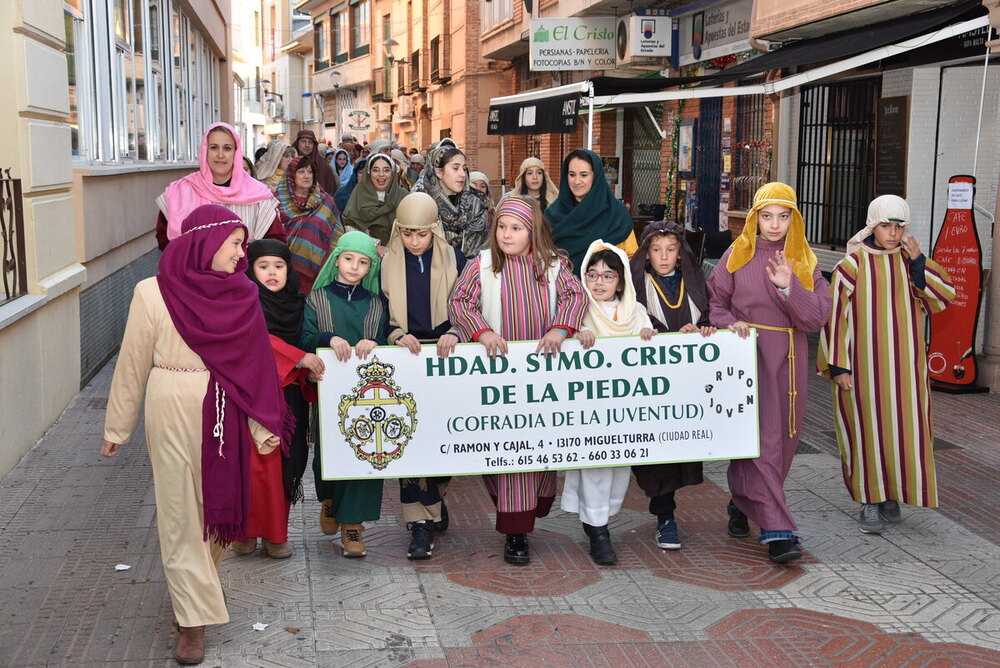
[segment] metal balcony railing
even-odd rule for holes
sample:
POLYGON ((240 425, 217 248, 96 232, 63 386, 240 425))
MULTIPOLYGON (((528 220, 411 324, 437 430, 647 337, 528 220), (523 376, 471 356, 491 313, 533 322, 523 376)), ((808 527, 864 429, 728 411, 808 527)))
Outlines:
POLYGON ((10 169, 5 169, 3 178, 0 178, 0 252, 2 252, 2 276, 3 290, 0 294, 0 306, 22 295, 27 293, 27 278, 23 215, 23 204, 21 180, 10 178, 10 169))

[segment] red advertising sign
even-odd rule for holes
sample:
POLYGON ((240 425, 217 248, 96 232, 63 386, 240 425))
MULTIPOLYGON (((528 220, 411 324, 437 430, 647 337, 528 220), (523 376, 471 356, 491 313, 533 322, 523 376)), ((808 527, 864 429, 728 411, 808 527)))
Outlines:
POLYGON ((931 337, 929 349, 929 371, 934 388, 973 390, 977 376, 975 344, 982 290, 982 250, 976 227, 973 208, 975 189, 975 177, 966 175, 957 175, 948 180, 948 207, 943 225, 933 249, 932 258, 947 271, 956 291, 956 297, 946 310, 931 316, 931 337))

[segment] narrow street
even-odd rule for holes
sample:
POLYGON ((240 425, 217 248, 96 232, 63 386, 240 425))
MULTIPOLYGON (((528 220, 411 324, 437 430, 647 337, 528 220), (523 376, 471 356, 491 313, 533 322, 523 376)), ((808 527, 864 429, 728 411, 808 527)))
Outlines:
MULTIPOLYGON (((527 568, 504 565, 488 499, 477 477, 457 479, 450 488, 451 529, 437 536, 433 559, 407 562, 396 483, 387 482, 382 520, 366 532, 367 558, 344 560, 335 541, 320 532, 310 484, 306 502, 293 508, 291 535, 296 554, 286 561, 228 553, 221 570, 232 622, 208 629, 206 666, 244 666, 748 666, 997 665, 1000 661, 1000 488, 1000 395, 935 395, 941 509, 904 509, 904 521, 877 537, 858 532, 857 509, 843 487, 833 434, 827 382, 816 377, 810 384, 810 405, 800 451, 786 488, 804 539, 805 557, 790 567, 772 565, 755 539, 736 540, 725 535, 725 465, 707 465, 708 482, 679 492, 678 516, 684 548, 665 552, 653 545, 654 524, 635 485, 621 514, 611 522, 619 565, 599 568, 590 561, 577 518, 558 511, 542 521, 531 540, 532 560, 527 568)), ((7 666, 172 665, 171 610, 160 563, 150 466, 140 434, 119 457, 106 461, 97 456, 113 363, 106 366, 77 397, 50 432, 0 484, 0 657, 7 666)))

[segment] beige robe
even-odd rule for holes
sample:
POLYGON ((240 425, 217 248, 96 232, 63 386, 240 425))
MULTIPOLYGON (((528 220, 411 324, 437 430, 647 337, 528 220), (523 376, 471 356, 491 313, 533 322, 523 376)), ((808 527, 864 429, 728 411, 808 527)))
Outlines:
MULTIPOLYGON (((203 539, 203 504, 201 479, 202 405, 210 375, 200 357, 183 341, 173 324, 154 276, 136 284, 125 332, 111 387, 106 416, 104 439, 117 443, 128 443, 137 420, 141 398, 145 392, 145 426, 147 445, 153 470, 159 539, 164 570, 177 622, 184 627, 226 623, 229 619, 218 574, 218 564, 226 547, 203 539)), ((262 445, 272 434, 251 419, 249 425, 258 449, 265 454, 273 449, 262 445)))

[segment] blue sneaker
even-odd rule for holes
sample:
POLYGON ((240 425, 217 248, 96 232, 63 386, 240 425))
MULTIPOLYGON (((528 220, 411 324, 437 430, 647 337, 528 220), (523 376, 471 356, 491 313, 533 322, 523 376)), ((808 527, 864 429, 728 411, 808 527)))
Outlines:
POLYGON ((658 548, 675 550, 681 548, 682 546, 679 536, 677 523, 672 520, 657 525, 656 541, 658 548))

